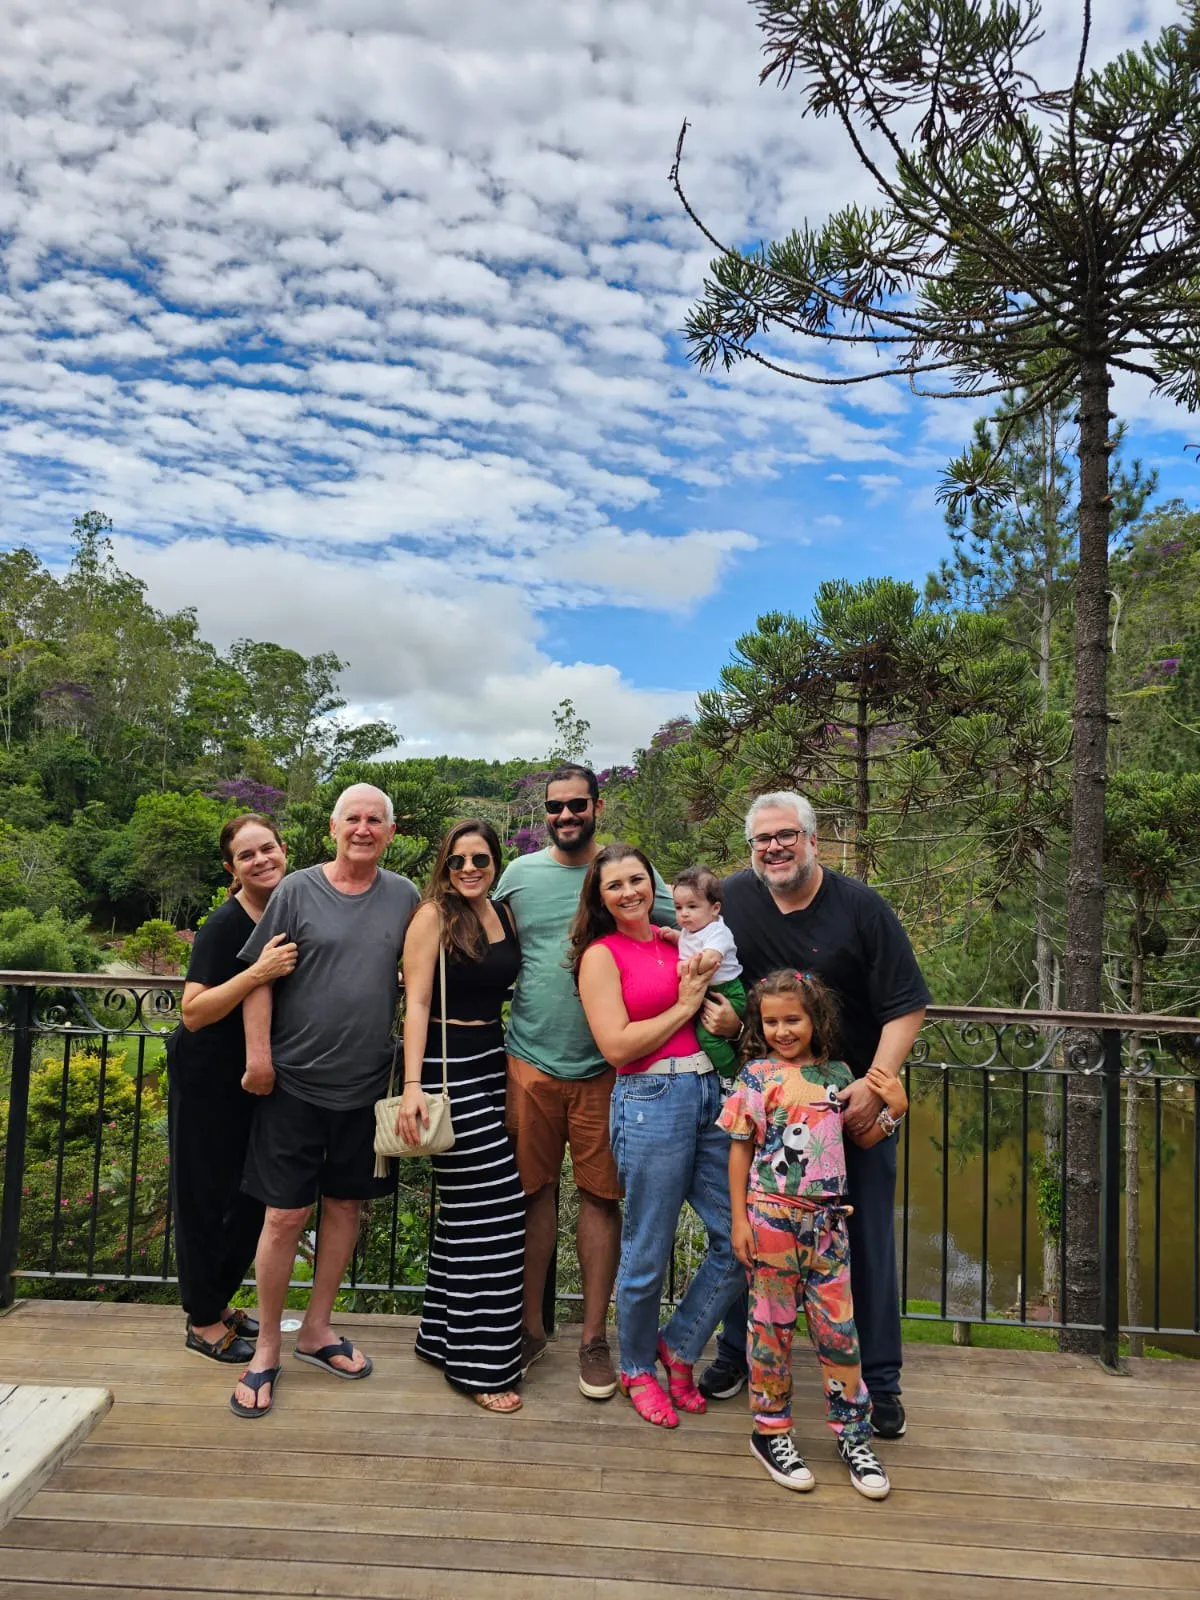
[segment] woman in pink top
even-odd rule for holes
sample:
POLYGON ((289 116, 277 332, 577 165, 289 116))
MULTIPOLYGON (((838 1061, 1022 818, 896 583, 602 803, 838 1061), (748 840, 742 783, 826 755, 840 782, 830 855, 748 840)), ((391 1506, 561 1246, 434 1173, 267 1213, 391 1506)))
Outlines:
POLYGON ((643 1419, 664 1427, 678 1426, 677 1409, 702 1413, 706 1403, 693 1383, 692 1368, 729 1305, 745 1289, 745 1272, 732 1253, 728 1171, 729 1137, 715 1126, 721 1107, 721 1082, 698 1044, 693 1018, 703 1001, 708 979, 697 971, 698 960, 679 963, 677 948, 650 924, 655 885, 651 866, 640 850, 615 843, 598 853, 585 879, 572 932, 572 953, 581 1001, 597 1046, 618 1072, 610 1110, 610 1138, 625 1198, 616 1298, 622 1387, 643 1419), (698 1213, 708 1233, 707 1255, 665 1328, 659 1329, 661 1297, 679 1215, 685 1200, 698 1213), (667 1374, 669 1397, 655 1375, 660 1360, 667 1374))

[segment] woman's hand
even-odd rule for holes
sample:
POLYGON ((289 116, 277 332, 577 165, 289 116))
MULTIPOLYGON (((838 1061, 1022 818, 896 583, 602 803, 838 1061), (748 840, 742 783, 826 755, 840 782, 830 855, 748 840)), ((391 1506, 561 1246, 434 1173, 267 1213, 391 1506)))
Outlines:
POLYGON ((296 965, 298 954, 297 944, 288 940, 286 932, 281 932, 268 941, 250 970, 259 984, 272 982, 291 973, 296 965))
POLYGON ((693 957, 679 963, 679 1003, 686 1008, 689 1015, 694 1014, 704 1002, 708 986, 709 974, 700 970, 700 957, 693 957))
POLYGON ((423 1129, 429 1126, 429 1115, 423 1091, 419 1083, 405 1084, 396 1120, 396 1131, 406 1144, 415 1146, 419 1143, 423 1129))
POLYGON ((733 1220, 731 1235, 732 1248, 737 1259, 748 1269, 754 1270, 754 1240, 752 1227, 747 1216, 733 1220))

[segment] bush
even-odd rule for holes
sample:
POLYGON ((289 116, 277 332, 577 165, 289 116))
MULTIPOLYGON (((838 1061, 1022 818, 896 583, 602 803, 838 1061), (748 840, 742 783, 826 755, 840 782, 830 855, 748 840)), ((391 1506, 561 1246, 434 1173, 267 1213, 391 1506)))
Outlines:
POLYGON ((153 974, 175 974, 186 969, 190 954, 190 943, 180 936, 169 922, 161 919, 151 919, 144 922, 122 943, 122 954, 126 959, 153 974))
POLYGON ((0 912, 0 970, 71 972, 94 972, 99 966, 98 953, 86 930, 86 920, 69 921, 55 908, 39 918, 25 906, 0 912))

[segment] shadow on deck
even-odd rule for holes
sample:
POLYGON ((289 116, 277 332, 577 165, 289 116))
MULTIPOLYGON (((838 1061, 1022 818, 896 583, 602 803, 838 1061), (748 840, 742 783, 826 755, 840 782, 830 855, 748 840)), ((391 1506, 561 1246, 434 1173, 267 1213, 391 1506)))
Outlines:
POLYGON ((575 1390, 574 1330, 565 1330, 526 1382, 524 1409, 512 1419, 483 1414, 412 1357, 413 1318, 343 1317, 338 1323, 376 1358, 373 1378, 349 1385, 287 1358, 276 1412, 256 1423, 238 1421, 225 1406, 235 1373, 185 1353, 180 1312, 157 1306, 27 1300, 0 1321, 0 1378, 15 1382, 107 1385, 116 1404, 80 1451, 0 1534, 0 1592, 17 1600, 232 1594, 547 1600, 670 1600, 674 1597, 854 1596, 869 1600, 984 1600, 1037 1592, 1040 1600, 1197 1594, 1200 1582, 1200 1363, 1135 1361, 1130 1379, 1111 1378, 1084 1357, 911 1345, 904 1371, 910 1435, 879 1447, 895 1485, 889 1502, 871 1505, 851 1490, 821 1417, 815 1362, 805 1349, 798 1360, 797 1437, 819 1481, 813 1495, 791 1495, 773 1485, 749 1457, 744 1395, 666 1434, 641 1423, 624 1400, 589 1404, 575 1390))

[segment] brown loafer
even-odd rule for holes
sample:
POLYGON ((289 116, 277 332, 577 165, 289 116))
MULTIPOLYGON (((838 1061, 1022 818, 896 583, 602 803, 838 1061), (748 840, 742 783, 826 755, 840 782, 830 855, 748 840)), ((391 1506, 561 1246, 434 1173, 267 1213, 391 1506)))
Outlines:
POLYGON ((611 1398, 617 1391, 617 1377, 607 1339, 600 1336, 581 1345, 579 1356, 579 1389, 584 1396, 592 1400, 603 1401, 611 1398))

